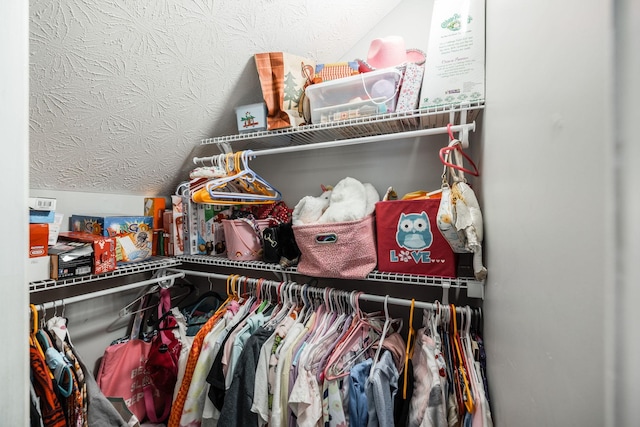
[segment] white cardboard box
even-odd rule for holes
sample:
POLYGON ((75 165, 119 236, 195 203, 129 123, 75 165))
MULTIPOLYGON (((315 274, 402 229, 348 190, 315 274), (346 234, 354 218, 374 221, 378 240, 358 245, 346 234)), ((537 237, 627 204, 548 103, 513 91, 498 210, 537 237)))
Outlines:
POLYGON ((40 211, 56 211, 56 200, 57 199, 53 198, 33 197, 29 197, 28 200, 29 209, 40 211))
POLYGON ((40 256, 42 257, 28 258, 27 273, 27 278, 28 282, 33 282, 46 280, 50 279, 50 256, 40 256))
POLYGON ((425 65, 425 69, 420 98, 420 109, 440 107, 456 106, 462 103, 470 103, 485 102, 485 0, 435 0, 425 65))

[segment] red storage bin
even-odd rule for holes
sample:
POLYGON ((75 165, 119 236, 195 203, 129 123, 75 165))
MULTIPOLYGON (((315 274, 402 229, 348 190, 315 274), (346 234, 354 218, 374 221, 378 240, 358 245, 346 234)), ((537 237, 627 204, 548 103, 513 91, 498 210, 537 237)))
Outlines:
POLYGON ((376 204, 377 254, 379 271, 446 277, 456 277, 456 258, 449 244, 444 238, 437 227, 436 218, 440 201, 439 199, 425 199, 423 200, 409 200, 381 201, 376 204))

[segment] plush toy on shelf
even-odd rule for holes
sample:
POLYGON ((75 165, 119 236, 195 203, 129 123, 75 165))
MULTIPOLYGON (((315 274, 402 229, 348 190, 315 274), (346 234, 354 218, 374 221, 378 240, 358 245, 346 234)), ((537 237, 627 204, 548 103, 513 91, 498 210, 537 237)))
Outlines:
POLYGON ((292 225, 298 225, 316 223, 323 214, 329 205, 329 201, 333 186, 326 186, 322 185, 321 187, 323 192, 320 196, 304 196, 297 204, 294 208, 292 215, 292 225))
POLYGON ((292 216, 294 225, 322 223, 334 223, 352 221, 362 219, 374 211, 376 202, 380 200, 377 190, 369 183, 362 183, 353 177, 346 177, 340 181, 333 187, 323 187, 324 192, 319 197, 307 196, 303 197, 296 206, 292 216))

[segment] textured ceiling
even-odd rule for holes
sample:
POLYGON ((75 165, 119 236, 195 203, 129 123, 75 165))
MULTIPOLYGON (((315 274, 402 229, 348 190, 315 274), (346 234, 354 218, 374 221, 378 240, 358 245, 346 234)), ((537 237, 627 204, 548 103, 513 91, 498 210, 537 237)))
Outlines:
POLYGON ((318 2, 287 0, 244 1, 230 0, 31 0, 30 7, 30 187, 36 189, 66 190, 124 194, 172 194, 178 183, 186 178, 193 155, 201 152, 201 138, 236 133, 234 106, 261 101, 261 95, 252 55, 257 52, 286 51, 322 62, 337 61, 401 1, 397 0, 323 0, 318 2))

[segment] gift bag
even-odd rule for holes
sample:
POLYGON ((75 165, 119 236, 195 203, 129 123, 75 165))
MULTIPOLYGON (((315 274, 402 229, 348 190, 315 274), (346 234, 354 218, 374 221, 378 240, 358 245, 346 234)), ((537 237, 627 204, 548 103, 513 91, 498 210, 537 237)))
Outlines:
POLYGON ((377 263, 375 231, 375 218, 372 213, 363 219, 359 220, 336 223, 310 224, 293 226, 294 237, 301 253, 300 260, 297 267, 298 272, 307 276, 352 279, 363 279, 375 268, 377 263))
POLYGON ((417 200, 404 200, 382 201, 376 204, 378 271, 446 277, 456 277, 456 258, 451 248, 438 229, 436 222, 440 199, 419 199, 417 200))
POLYGON ((420 92, 424 71, 424 65, 410 62, 406 64, 401 86, 396 107, 396 112, 408 112, 417 109, 419 101, 420 92))
POLYGON ((254 57, 262 91, 264 101, 267 107, 267 129, 272 130, 300 125, 304 120, 299 113, 298 106, 301 97, 304 92, 304 87, 307 82, 307 77, 304 71, 304 66, 313 64, 309 59, 284 52, 255 53, 254 57))

